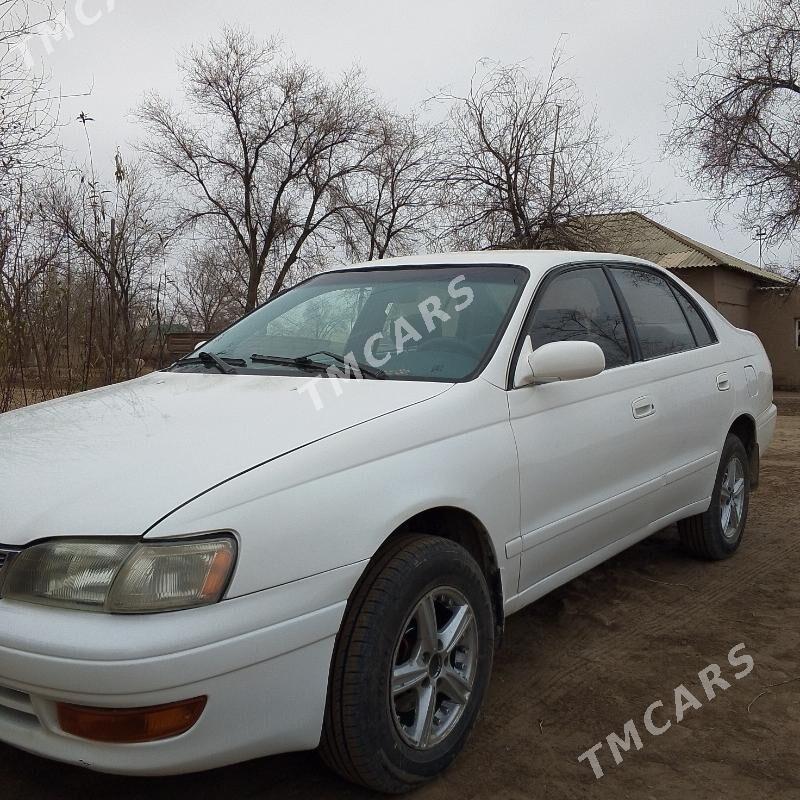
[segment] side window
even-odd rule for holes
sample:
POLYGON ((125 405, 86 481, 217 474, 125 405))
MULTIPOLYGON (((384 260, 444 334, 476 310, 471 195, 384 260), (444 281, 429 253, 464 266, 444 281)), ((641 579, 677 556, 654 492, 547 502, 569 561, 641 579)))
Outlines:
POLYGON ((631 349, 621 312, 603 270, 599 268, 581 268, 561 274, 549 283, 536 303, 535 310, 528 329, 534 349, 551 342, 577 340, 590 341, 599 345, 604 352, 607 369, 631 363, 631 349))
POLYGON ((708 326, 700 312, 694 304, 678 289, 673 289, 674 292, 688 321, 697 344, 700 348, 712 344, 715 340, 709 330, 708 326))
POLYGON ((694 337, 684 314, 667 282, 661 277, 653 273, 627 268, 612 268, 612 273, 629 307, 641 346, 643 358, 649 359, 690 350, 696 347, 694 337))

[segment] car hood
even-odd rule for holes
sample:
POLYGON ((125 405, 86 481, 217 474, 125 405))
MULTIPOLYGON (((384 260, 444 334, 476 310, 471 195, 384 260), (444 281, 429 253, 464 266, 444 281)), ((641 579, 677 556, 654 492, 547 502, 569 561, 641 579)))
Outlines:
POLYGON ((293 450, 388 413, 429 399, 447 390, 451 384, 422 382, 367 380, 336 381, 320 378, 179 373, 163 372, 113 386, 74 395, 0 415, 0 543, 13 546, 50 536, 139 535, 180 505, 217 484, 293 450), (308 388, 313 380, 323 406, 318 409, 308 388))

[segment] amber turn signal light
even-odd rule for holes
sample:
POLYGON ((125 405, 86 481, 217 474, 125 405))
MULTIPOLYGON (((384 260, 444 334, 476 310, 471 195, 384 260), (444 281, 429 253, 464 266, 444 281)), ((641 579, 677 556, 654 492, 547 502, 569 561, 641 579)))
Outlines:
POLYGON ((65 704, 57 704, 59 725, 64 732, 84 739, 100 742, 126 744, 150 742, 174 737, 186 732, 194 726, 205 709, 208 698, 204 696, 170 704, 141 708, 116 709, 87 707, 65 704))

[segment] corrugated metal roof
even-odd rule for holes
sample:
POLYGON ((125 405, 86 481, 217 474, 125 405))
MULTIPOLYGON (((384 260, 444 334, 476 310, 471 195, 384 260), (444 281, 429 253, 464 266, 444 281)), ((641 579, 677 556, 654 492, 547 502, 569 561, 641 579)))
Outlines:
POLYGON ((788 284, 788 279, 776 273, 758 267, 743 260, 696 241, 665 226, 638 212, 628 212, 594 217, 591 223, 600 225, 599 232, 608 248, 623 254, 649 260, 667 269, 682 269, 718 266, 744 272, 774 284, 788 284))

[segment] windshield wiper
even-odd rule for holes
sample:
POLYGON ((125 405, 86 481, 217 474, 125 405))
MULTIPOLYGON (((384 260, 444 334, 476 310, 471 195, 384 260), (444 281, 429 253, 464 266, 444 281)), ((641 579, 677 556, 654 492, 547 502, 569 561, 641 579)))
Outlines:
POLYGON ((324 355, 343 365, 356 367, 361 374, 377 379, 383 379, 387 376, 383 370, 367 366, 355 361, 349 361, 343 357, 328 351, 318 351, 306 355, 297 357, 288 357, 254 354, 250 358, 255 363, 265 363, 299 367, 303 369, 309 369, 320 372, 327 372, 329 365, 314 360, 311 356, 324 355))
POLYGON ((295 367, 323 372, 327 370, 327 365, 307 359, 300 358, 276 356, 257 354, 251 354, 251 361, 255 363, 261 363, 295 367))
POLYGON ((344 366, 355 366, 361 373, 377 379, 385 379, 386 375, 385 371, 375 367, 368 366, 356 360, 349 360, 332 352, 323 350, 308 354, 302 357, 305 360, 311 360, 311 357, 317 355, 324 355, 338 362, 344 366))
POLYGON ((234 366, 247 367, 247 363, 244 359, 228 358, 224 359, 213 353, 206 351, 202 351, 195 356, 182 358, 178 360, 175 365, 202 363, 202 364, 214 366, 221 372, 225 374, 236 374, 234 366))

